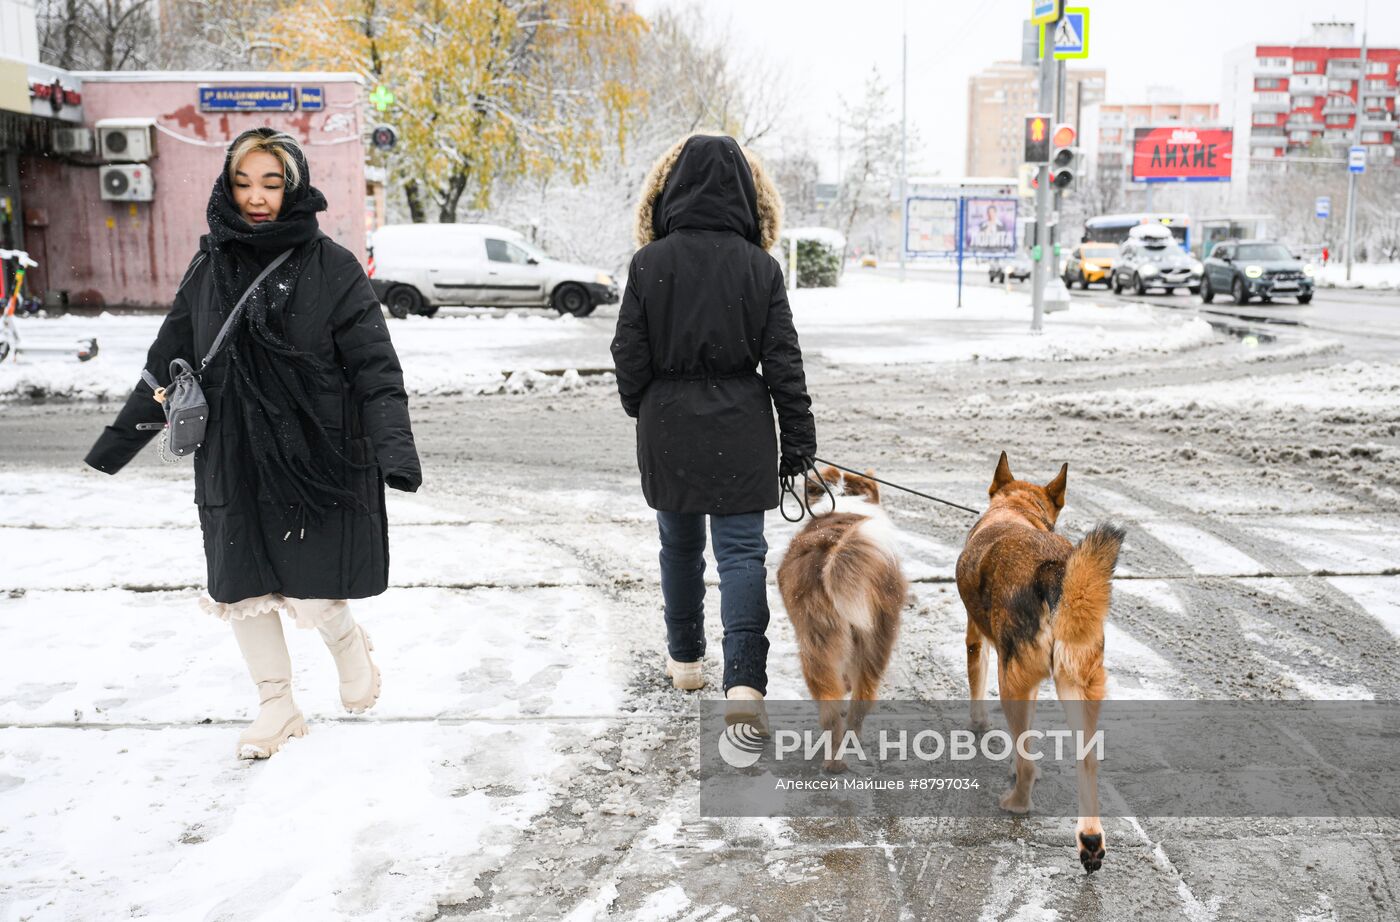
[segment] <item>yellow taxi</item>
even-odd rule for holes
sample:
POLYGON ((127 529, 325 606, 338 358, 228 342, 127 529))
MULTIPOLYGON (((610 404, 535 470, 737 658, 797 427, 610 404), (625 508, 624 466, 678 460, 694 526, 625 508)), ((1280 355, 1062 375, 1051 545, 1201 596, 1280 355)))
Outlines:
POLYGON ((1120 250, 1116 244, 1091 242, 1078 245, 1071 252, 1065 264, 1063 280, 1067 288, 1072 288, 1076 282, 1083 288, 1087 289, 1090 283, 1098 282, 1108 287, 1112 270, 1120 250))

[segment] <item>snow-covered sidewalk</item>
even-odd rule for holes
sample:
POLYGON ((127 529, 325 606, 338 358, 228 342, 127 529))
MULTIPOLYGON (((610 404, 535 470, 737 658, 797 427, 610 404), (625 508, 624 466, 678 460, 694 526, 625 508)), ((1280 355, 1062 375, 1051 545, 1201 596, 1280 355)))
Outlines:
MULTIPOLYGON (((1041 359, 1079 361, 1190 350, 1215 342, 1210 325, 1196 318, 1164 317, 1141 304, 1107 308, 1077 301, 1066 311, 1047 315, 1043 334, 1031 335, 1028 293, 969 286, 964 291, 964 307, 957 309, 954 285, 917 278, 906 283, 851 271, 836 289, 803 289, 790 293, 796 324, 806 351, 834 363, 854 365, 917 364, 1041 359)), ((449 309, 436 317, 388 321, 411 394, 419 396, 569 389, 590 383, 607 384, 615 307, 588 318, 559 317, 544 311, 472 312, 449 309), (573 369, 583 376, 559 374, 573 369)), ((25 342, 55 344, 96 336, 101 353, 87 364, 62 356, 39 354, 0 364, 0 399, 122 399, 133 386, 162 319, 158 315, 106 315, 18 319, 25 342)))

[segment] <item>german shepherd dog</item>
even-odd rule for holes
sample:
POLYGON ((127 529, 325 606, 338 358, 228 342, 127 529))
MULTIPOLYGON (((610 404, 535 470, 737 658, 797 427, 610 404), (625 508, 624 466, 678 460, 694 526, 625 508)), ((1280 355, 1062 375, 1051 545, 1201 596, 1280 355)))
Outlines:
MULTIPOLYGON (((1125 531, 1113 524, 1097 524, 1077 546, 1054 532, 1055 521, 1064 504, 1068 464, 1045 487, 1013 478, 1005 451, 1001 453, 991 486, 989 507, 971 529, 956 568, 957 587, 968 616, 966 643, 972 726, 980 731, 990 726, 986 707, 988 648, 994 646, 998 655, 998 691, 1014 740, 1031 725, 1041 681, 1052 677, 1073 729, 1093 737, 1105 688, 1103 624, 1109 609, 1112 578, 1125 531)), ((1092 753, 1078 764, 1079 817, 1074 836, 1082 865, 1090 873, 1101 867, 1107 842, 1098 816, 1097 761, 1092 753)), ((1029 812, 1036 769, 1017 751, 1014 786, 999 801, 1011 813, 1029 812)))
MULTIPOLYGON (((821 726, 829 735, 832 755, 844 739, 847 726, 858 735, 864 719, 878 697, 879 686, 888 665, 897 635, 908 586, 900 565, 895 529, 879 504, 879 487, 873 480, 828 467, 820 474, 836 498, 833 511, 814 516, 792 541, 778 570, 778 585, 797 637, 802 671, 812 699, 818 702, 821 726), (852 695, 848 714, 843 715, 843 700, 848 693, 852 695)), ((825 489, 810 479, 806 490, 812 504, 825 500, 825 489)), ((830 758, 823 765, 828 772, 842 772, 848 767, 842 759, 830 758)))

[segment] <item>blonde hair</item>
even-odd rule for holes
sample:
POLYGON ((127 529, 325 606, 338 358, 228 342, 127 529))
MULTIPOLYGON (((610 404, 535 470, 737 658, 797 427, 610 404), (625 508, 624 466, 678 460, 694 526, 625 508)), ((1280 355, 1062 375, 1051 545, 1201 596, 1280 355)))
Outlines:
POLYGON ((285 182, 288 188, 294 188, 302 181, 301 172, 297 159, 293 152, 301 153, 298 142, 288 134, 281 132, 277 132, 267 135, 249 134, 230 151, 229 160, 229 182, 234 181, 239 165, 248 154, 260 151, 272 155, 281 163, 285 182))

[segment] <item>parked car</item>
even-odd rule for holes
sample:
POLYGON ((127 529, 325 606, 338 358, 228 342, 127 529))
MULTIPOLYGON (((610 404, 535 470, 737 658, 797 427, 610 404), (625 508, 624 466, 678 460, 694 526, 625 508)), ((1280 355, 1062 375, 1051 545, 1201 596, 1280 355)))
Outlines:
POLYGON ((1217 244, 1206 262, 1201 291, 1202 300, 1208 303, 1218 294, 1230 293, 1236 304, 1246 304, 1253 296, 1267 302, 1280 295, 1295 298, 1299 304, 1308 304, 1312 300, 1315 283, 1315 268, 1295 256, 1282 243, 1266 240, 1228 240, 1217 244))
POLYGON ((394 317, 402 318, 414 313, 433 316, 441 305, 552 307, 560 313, 586 316, 599 305, 618 301, 618 287, 611 275, 601 269, 552 259, 517 232, 504 227, 482 224, 400 224, 383 226, 371 235, 370 250, 374 266, 372 287, 394 317))
POLYGON ((1076 281, 1086 290, 1091 283, 1101 282, 1108 287, 1109 278, 1120 249, 1116 244, 1087 242, 1074 247, 1069 256, 1063 274, 1063 280, 1067 288, 1071 288, 1076 281))
POLYGON ((1003 283, 1008 277, 1013 281, 1019 282, 1027 280, 1032 275, 1032 265, 1028 257, 1022 255, 1005 262, 997 262, 992 264, 989 269, 989 282, 994 283, 1003 283))
POLYGON ((1149 289, 1156 288, 1172 293, 1179 288, 1186 288, 1193 294, 1199 292, 1203 268, 1201 262, 1185 252, 1166 226, 1149 224, 1134 227, 1121 247, 1110 274, 1112 290, 1119 295, 1128 286, 1139 296, 1146 294, 1149 289))

